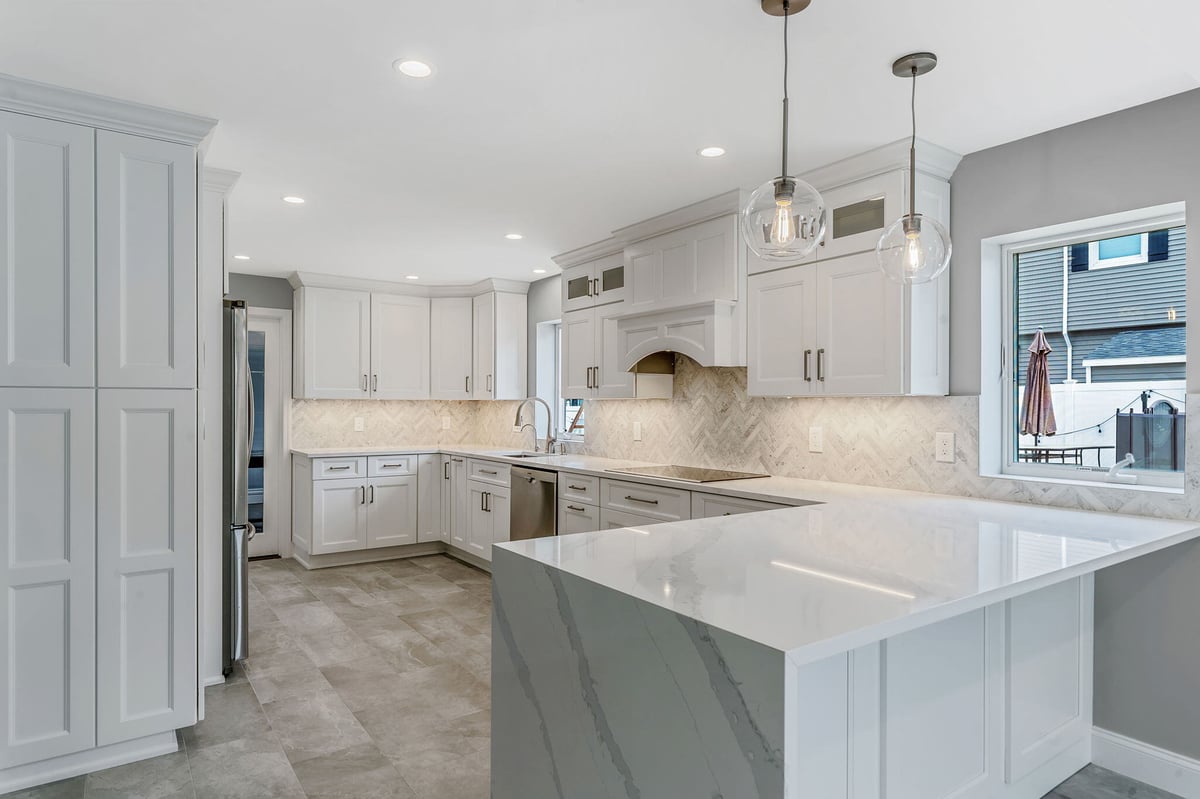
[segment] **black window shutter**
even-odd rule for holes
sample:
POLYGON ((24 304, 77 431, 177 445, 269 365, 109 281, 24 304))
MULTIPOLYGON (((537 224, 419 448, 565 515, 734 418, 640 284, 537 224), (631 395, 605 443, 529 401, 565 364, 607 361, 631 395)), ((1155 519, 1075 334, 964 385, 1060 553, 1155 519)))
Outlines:
POLYGON ((1081 244, 1071 245, 1070 250, 1070 266, 1071 272, 1088 271, 1088 264, 1089 246, 1086 242, 1081 244))
POLYGON ((1148 262, 1157 262, 1167 260, 1169 248, 1169 230, 1152 231, 1148 235, 1148 262))

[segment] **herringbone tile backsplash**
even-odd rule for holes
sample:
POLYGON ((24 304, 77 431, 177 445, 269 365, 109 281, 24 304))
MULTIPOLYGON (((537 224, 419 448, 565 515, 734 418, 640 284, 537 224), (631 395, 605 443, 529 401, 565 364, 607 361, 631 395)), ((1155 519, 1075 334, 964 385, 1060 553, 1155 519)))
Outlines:
MULTIPOLYGON (((978 397, 823 398, 775 399, 747 397, 745 368, 703 368, 681 355, 677 359, 674 397, 670 400, 587 401, 587 443, 574 449, 593 455, 657 462, 759 471, 777 475, 1078 508, 1177 518, 1200 517, 1200 458, 1200 429, 1188 436, 1188 494, 1184 496, 981 477, 978 472, 978 397), (948 431, 956 433, 957 463, 944 464, 934 461, 934 432, 948 431), (823 428, 824 453, 808 452, 809 426, 823 428), (633 442, 632 424, 641 421, 643 441, 633 442)), ((295 401, 292 405, 292 445, 298 447, 476 443, 501 447, 529 447, 532 438, 511 434, 515 402, 295 401), (353 416, 364 416, 366 432, 353 433, 353 416), (451 418, 450 430, 442 430, 442 417, 451 418)))

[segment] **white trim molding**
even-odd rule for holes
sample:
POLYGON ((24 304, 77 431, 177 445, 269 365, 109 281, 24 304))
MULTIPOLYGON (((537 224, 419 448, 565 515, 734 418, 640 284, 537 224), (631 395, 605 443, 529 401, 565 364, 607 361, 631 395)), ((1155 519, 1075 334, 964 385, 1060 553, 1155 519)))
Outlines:
POLYGON ((140 104, 29 80, 0 73, 0 108, 18 113, 196 146, 200 145, 217 124, 217 119, 140 104))
POLYGON ((1093 762, 1099 766, 1187 799, 1200 799, 1200 761, 1097 727, 1093 727, 1093 762))
POLYGON ((0 793, 4 794, 50 783, 178 751, 179 743, 176 731, 168 731, 148 736, 6 769, 0 770, 0 793))
POLYGON ((1114 358, 1090 358, 1082 360, 1082 365, 1086 370, 1086 383, 1091 384, 1093 380, 1093 367, 1111 367, 1137 365, 1186 364, 1186 355, 1167 355, 1165 356, 1153 356, 1114 358))
POLYGON ((424 285, 348 277, 296 271, 287 278, 294 289, 305 287, 331 288, 423 297, 461 297, 476 296, 492 292, 516 294, 528 294, 530 282, 497 278, 486 279, 472 283, 456 284, 424 285))

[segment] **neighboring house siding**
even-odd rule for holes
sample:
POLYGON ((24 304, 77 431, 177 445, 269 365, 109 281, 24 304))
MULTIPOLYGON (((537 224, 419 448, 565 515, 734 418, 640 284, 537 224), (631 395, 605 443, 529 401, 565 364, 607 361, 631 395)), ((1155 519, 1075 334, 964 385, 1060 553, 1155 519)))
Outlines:
POLYGON ((1062 301, 1064 249, 1060 248, 1019 255, 1019 284, 1017 294, 1019 298, 1018 318, 1020 322, 1019 334, 1031 336, 1040 325, 1049 336, 1051 331, 1062 331, 1062 301))
MULTIPOLYGON (((1186 364, 1160 364, 1130 365, 1106 367, 1092 367, 1092 383, 1100 383, 1119 382, 1145 380, 1184 380, 1186 364)), ((1080 375, 1080 380, 1085 379, 1085 375, 1080 375)))
POLYGON ((1166 260, 1150 263, 1089 270, 1069 273, 1069 317, 1071 330, 1118 328, 1142 325, 1161 325, 1168 321, 1168 309, 1175 309, 1176 321, 1183 322, 1186 318, 1185 298, 1186 265, 1185 227, 1171 229, 1169 235, 1168 256, 1166 260))

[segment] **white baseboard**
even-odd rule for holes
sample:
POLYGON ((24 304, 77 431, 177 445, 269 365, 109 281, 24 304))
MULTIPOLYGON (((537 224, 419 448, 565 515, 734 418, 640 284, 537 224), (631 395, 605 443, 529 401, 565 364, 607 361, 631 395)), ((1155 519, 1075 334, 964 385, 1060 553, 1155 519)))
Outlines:
POLYGON ((204 677, 203 682, 203 687, 210 687, 216 685, 226 683, 226 677, 222 674, 218 674, 216 675, 204 677))
POLYGON ((133 740, 92 749, 46 760, 0 770, 0 794, 21 790, 177 751, 180 745, 175 731, 170 731, 133 740))
POLYGON ((1098 727, 1093 729, 1093 762, 1097 765, 1177 795, 1186 799, 1200 799, 1200 761, 1098 727))

